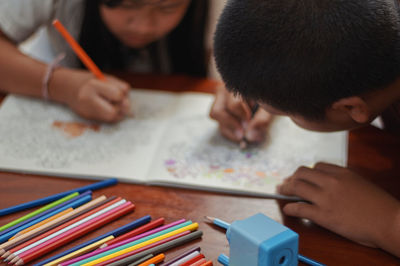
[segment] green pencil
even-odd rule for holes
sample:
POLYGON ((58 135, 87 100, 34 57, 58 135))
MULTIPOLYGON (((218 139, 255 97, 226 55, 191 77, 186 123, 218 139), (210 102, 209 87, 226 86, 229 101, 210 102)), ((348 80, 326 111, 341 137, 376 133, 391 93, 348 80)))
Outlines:
POLYGON ((0 227, 0 232, 5 230, 11 227, 28 219, 47 210, 56 206, 70 199, 79 195, 79 193, 77 192, 75 192, 58 200, 51 203, 37 210, 30 213, 11 222, 7 224, 0 227))

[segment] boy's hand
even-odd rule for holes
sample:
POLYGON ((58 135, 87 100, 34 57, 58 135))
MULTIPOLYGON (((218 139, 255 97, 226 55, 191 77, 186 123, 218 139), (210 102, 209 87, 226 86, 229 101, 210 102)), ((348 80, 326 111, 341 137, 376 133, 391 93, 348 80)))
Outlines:
MULTIPOLYGON (((58 97, 61 101, 65 103, 74 111, 81 116, 87 119, 105 122, 116 122, 122 119, 125 115, 129 115, 131 111, 129 92, 130 87, 129 84, 116 78, 111 76, 107 76, 105 81, 96 79, 92 74, 86 71, 68 73, 69 79, 75 79, 75 81, 70 83, 62 89, 63 91, 62 96, 58 95, 58 97)), ((53 91, 50 88, 50 97, 53 91)), ((62 92, 58 89, 58 94, 62 92)), ((64 79, 68 76, 64 75, 64 79)))
POLYGON ((400 203, 389 194, 347 169, 330 164, 318 163, 313 169, 301 167, 290 177, 278 186, 278 192, 285 195, 297 196, 309 202, 287 203, 283 209, 285 214, 308 219, 324 227, 356 242, 373 247, 379 247, 400 256, 400 203))
POLYGON ((220 130, 223 136, 235 142, 240 142, 245 137, 250 142, 262 142, 265 138, 268 127, 272 119, 272 116, 260 107, 253 117, 252 116, 250 107, 240 97, 236 97, 231 93, 230 93, 223 87, 219 87, 216 93, 216 97, 210 112, 210 117, 217 121, 219 124, 220 130))

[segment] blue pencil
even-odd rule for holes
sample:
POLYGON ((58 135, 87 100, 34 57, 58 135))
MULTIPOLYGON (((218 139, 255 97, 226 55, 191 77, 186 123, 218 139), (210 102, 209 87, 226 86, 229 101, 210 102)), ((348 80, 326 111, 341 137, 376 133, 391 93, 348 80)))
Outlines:
POLYGON ((17 228, 1 236, 0 237, 0 243, 6 242, 9 239, 17 233, 31 226, 48 218, 60 212, 69 208, 75 208, 81 205, 86 203, 91 200, 91 195, 85 195, 85 196, 55 211, 32 221, 31 222, 17 228))
POLYGON ((67 205, 76 200, 78 200, 83 197, 87 195, 91 195, 92 192, 91 191, 87 191, 87 192, 81 194, 67 201, 48 210, 44 212, 34 216, 24 221, 9 228, 5 230, 0 233, 0 237, 5 234, 15 229, 33 221, 39 218, 55 211, 60 208, 62 208, 67 205))
POLYGON ((2 216, 23 210, 38 206, 54 201, 72 193, 76 192, 80 192, 80 193, 84 192, 88 190, 95 190, 103 188, 109 186, 114 185, 117 183, 117 179, 113 178, 114 179, 109 179, 95 183, 79 188, 60 193, 40 199, 25 203, 7 208, 0 210, 0 216, 2 216))
POLYGON ((116 237, 125 233, 126 232, 150 222, 151 218, 151 216, 147 215, 136 220, 121 227, 107 233, 103 235, 99 236, 84 243, 74 247, 68 250, 58 254, 52 257, 40 262, 36 264, 33 265, 36 266, 41 266, 55 260, 75 251, 80 249, 86 246, 96 242, 102 239, 111 235, 115 236, 116 237))

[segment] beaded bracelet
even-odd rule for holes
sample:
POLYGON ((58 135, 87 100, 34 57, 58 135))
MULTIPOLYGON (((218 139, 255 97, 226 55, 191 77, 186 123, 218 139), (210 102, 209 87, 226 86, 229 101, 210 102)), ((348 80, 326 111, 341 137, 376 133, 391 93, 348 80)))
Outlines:
POLYGON ((54 70, 58 67, 60 62, 65 58, 65 53, 61 53, 49 64, 48 65, 44 76, 42 82, 42 97, 46 100, 50 99, 49 98, 49 84, 50 78, 54 70))

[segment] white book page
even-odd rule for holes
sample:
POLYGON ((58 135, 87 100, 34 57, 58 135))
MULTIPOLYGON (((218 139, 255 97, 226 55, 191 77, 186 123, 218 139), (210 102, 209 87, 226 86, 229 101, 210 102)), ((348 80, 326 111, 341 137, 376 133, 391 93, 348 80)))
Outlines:
POLYGON ((218 131, 218 124, 207 117, 213 100, 211 96, 203 95, 186 94, 181 96, 178 110, 183 110, 171 120, 151 169, 148 179, 153 183, 186 186, 193 186, 209 190, 226 191, 257 195, 269 195, 274 193, 276 185, 291 174, 301 165, 312 166, 319 161, 331 162, 342 166, 346 164, 347 156, 347 132, 331 133, 319 133, 307 131, 298 127, 290 119, 282 117, 276 118, 271 127, 266 142, 259 146, 254 146, 244 150, 240 150, 238 145, 223 138, 218 131))
POLYGON ((147 172, 149 168, 169 117, 176 107, 177 98, 175 94, 135 90, 130 95, 134 114, 134 118, 128 118, 117 124, 102 124, 96 125, 79 117, 66 107, 36 99, 10 95, 3 102, 0 109, 0 168, 12 171, 79 177, 97 178, 104 177, 116 177, 133 182, 145 182, 147 172))

